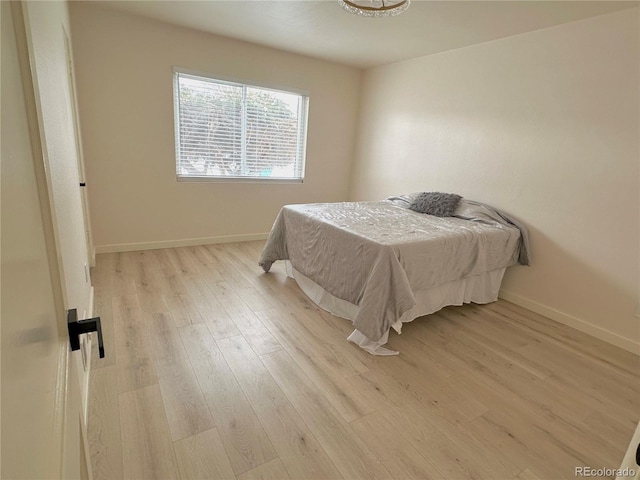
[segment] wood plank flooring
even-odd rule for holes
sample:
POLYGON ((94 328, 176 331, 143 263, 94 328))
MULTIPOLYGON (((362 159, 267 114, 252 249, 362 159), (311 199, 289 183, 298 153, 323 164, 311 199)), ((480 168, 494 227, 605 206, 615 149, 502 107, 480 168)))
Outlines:
POLYGON ((489 305, 452 307, 405 325, 401 336, 392 333, 389 344, 402 353, 395 357, 373 357, 346 341, 351 323, 318 309, 285 274, 280 261, 265 275, 256 263, 263 241, 99 255, 93 273, 96 314, 101 316, 107 358, 99 360, 94 352, 90 391, 89 437, 94 479, 468 479, 574 479, 575 467, 618 468, 640 416, 640 358, 634 355, 502 300, 489 305))

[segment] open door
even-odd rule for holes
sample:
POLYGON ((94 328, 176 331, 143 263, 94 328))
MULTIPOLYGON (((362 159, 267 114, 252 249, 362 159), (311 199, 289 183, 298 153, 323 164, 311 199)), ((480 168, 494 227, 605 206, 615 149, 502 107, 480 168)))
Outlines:
POLYGON ((33 77, 33 59, 23 3, 0 2, 1 38, 1 180, 1 313, 1 452, 0 477, 10 479, 38 479, 42 478, 91 479, 90 465, 87 460, 86 435, 83 417, 77 354, 70 353, 66 322, 67 301, 78 292, 71 293, 65 280, 64 240, 59 235, 53 196, 50 164, 45 167, 46 127, 39 115, 39 93, 33 77))
MULTIPOLYGON (((89 269, 89 258, 82 196, 84 190, 79 170, 82 159, 79 154, 81 144, 77 136, 79 131, 74 113, 75 95, 72 88, 70 64, 72 42, 67 1, 29 1, 20 2, 27 46, 30 71, 32 79, 44 163, 58 258, 61 265, 61 279, 65 294, 65 305, 67 309, 77 309, 79 319, 92 317, 92 292, 89 269)), ((84 414, 86 420, 90 351, 85 354, 72 356, 78 368, 84 414)), ((82 342, 81 347, 90 348, 89 344, 82 342)))

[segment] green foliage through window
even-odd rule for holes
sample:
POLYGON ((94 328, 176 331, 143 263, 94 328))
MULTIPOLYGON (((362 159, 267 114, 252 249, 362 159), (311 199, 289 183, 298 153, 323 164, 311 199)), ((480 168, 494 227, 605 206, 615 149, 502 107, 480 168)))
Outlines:
POLYGON ((304 160, 306 137, 307 97, 303 95, 216 80, 183 73, 175 73, 177 173, 179 177, 194 177, 268 179, 285 179, 302 180, 304 172, 304 160))

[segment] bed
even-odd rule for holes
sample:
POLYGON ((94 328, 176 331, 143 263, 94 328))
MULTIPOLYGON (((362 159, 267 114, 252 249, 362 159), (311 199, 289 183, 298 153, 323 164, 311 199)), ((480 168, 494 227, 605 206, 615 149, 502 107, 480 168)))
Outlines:
POLYGON ((385 201, 287 205, 278 214, 258 263, 267 273, 274 261, 286 260, 287 272, 316 304, 333 314, 351 320, 356 330, 347 339, 374 355, 391 355, 399 353, 385 347, 391 327, 400 334, 402 324, 436 311, 448 305, 460 305, 464 303, 487 303, 496 301, 505 269, 516 264, 529 265, 528 235, 525 227, 507 214, 482 203, 461 199, 451 217, 441 217, 415 212, 409 208, 416 194, 389 198, 385 201))

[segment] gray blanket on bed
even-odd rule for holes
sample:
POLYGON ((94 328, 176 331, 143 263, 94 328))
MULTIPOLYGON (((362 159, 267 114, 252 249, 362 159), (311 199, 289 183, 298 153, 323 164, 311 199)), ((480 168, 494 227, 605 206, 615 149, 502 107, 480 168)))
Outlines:
POLYGON ((335 296, 361 307, 353 325, 372 340, 378 340, 403 313, 415 305, 414 292, 520 263, 527 264, 529 259, 526 229, 504 214, 485 205, 463 200, 456 211, 456 216, 443 218, 418 213, 407 209, 398 196, 384 201, 294 205, 284 206, 277 217, 258 264, 267 272, 275 260, 290 260, 294 268, 335 296))

